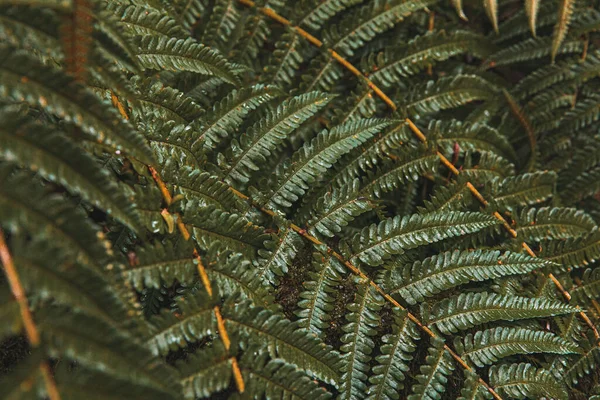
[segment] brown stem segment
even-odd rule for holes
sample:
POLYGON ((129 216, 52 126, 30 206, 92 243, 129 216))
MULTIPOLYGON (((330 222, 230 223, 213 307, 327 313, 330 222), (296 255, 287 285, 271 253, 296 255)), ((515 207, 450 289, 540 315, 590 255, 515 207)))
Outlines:
MULTIPOLYGON (((39 332, 35 323, 29 307, 27 298, 11 255, 5 240, 3 231, 0 227, 0 257, 11 291, 19 306, 21 318, 24 326, 26 335, 29 342, 32 347, 39 347, 41 341, 39 332)), ((40 368, 48 395, 51 400, 60 400, 60 395, 48 364, 45 360, 40 364, 40 368)))

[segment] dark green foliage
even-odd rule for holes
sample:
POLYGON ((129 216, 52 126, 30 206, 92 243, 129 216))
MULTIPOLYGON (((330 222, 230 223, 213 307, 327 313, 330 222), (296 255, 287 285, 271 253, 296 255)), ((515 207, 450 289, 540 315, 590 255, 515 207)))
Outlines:
POLYGON ((52 398, 53 381, 62 399, 245 399, 593 399, 600 395, 600 304, 600 135, 600 83, 599 14, 597 1, 516 2, 408 0, 88 0, 66 1, 8 0, 0 4, 0 256, 0 398, 52 398), (39 344, 30 333, 27 308, 40 335, 39 344))

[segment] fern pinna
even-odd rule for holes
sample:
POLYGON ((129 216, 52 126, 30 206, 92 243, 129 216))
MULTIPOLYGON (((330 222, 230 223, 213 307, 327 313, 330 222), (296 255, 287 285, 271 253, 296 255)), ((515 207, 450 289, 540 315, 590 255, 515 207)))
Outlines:
POLYGON ((600 336, 599 207, 600 142, 598 138, 600 53, 596 34, 600 20, 595 1, 524 2, 486 0, 482 4, 428 0, 229 0, 7 1, 0 5, 0 256, 5 274, 0 282, 0 387, 4 398, 157 398, 512 399, 574 399, 599 397, 600 336))

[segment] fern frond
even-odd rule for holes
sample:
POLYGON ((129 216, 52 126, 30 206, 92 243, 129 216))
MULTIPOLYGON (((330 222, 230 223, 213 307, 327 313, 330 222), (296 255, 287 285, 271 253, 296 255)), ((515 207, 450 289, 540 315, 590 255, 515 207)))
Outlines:
POLYGON ((419 36, 413 39, 406 45, 399 48, 395 46, 387 49, 380 53, 363 59, 361 63, 364 71, 374 71, 369 74, 370 79, 386 87, 390 87, 408 77, 416 74, 436 62, 443 61, 460 54, 468 53, 478 58, 483 58, 489 54, 491 46, 483 37, 467 31, 458 31, 450 33, 440 31, 435 33, 419 36))
POLYGON ((461 397, 458 398, 458 400, 489 400, 493 398, 489 391, 482 385, 476 374, 469 371, 465 371, 466 378, 464 382, 463 388, 461 390, 461 397))
POLYGON ((423 9, 436 2, 433 0, 412 0, 408 1, 392 0, 387 1, 377 1, 359 8, 342 19, 339 24, 333 25, 331 30, 326 32, 324 41, 326 45, 349 56, 353 55, 354 52, 378 35, 390 29, 396 24, 400 22, 413 13, 423 9))
POLYGON ((246 352, 240 361, 242 373, 246 376, 245 381, 249 382, 247 389, 248 395, 254 398, 310 399, 322 400, 331 399, 331 394, 313 380, 307 377, 305 373, 286 361, 277 358, 267 361, 266 353, 254 353, 246 352))
POLYGON ((563 239, 581 236, 596 228, 596 224, 590 216, 582 211, 571 208, 557 208, 544 207, 537 209, 524 210, 520 214, 515 216, 515 220, 517 224, 516 230, 519 237, 526 238, 522 240, 539 241, 543 239, 563 239))
POLYGON ((449 353, 444 350, 444 341, 438 338, 432 338, 432 345, 428 350, 428 354, 425 360, 425 364, 420 367, 421 374, 417 375, 416 380, 419 382, 412 387, 412 394, 408 396, 407 400, 439 400, 445 391, 445 386, 447 385, 449 376, 454 371, 454 363, 452 358, 449 353))
POLYGON ((343 359, 341 386, 341 398, 352 399, 365 396, 367 389, 367 376, 372 353, 376 343, 372 338, 377 332, 375 328, 380 325, 380 316, 378 312, 383 304, 383 298, 368 285, 359 283, 357 292, 354 301, 346 307, 350 313, 345 316, 348 322, 342 329, 345 333, 341 338, 342 343, 341 350, 344 354, 343 359))
POLYGON ((583 273, 581 279, 582 283, 576 287, 572 288, 570 292, 574 301, 578 304, 583 305, 589 300, 594 299, 600 297, 600 269, 598 268, 593 269, 587 268, 583 273))
POLYGON ((311 233, 317 233, 329 237, 333 237, 358 216, 375 208, 375 203, 362 195, 360 188, 360 181, 356 179, 338 189, 336 188, 315 201, 311 213, 312 217, 305 223, 311 233))
POLYGON ((239 80, 234 71, 233 67, 222 55, 208 47, 201 44, 190 38, 184 39, 169 38, 162 36, 150 36, 146 35, 137 37, 136 42, 137 49, 136 53, 138 60, 142 67, 147 69, 160 71, 165 70, 173 71, 177 72, 182 71, 186 71, 219 77, 227 82, 237 85, 239 80))
POLYGON ((479 293, 464 293, 441 301, 433 305, 431 310, 423 309, 426 314, 425 320, 430 324, 434 325, 442 332, 447 334, 470 328, 474 326, 488 322, 500 320, 512 321, 521 319, 545 317, 576 312, 576 308, 555 300, 544 298, 529 298, 517 296, 508 296, 485 292, 479 293))
POLYGON ((297 324, 285 319, 284 317, 269 310, 249 306, 248 302, 238 302, 230 301, 223 306, 222 311, 228 332, 239 332, 240 340, 247 340, 251 343, 261 346, 266 346, 270 355, 293 363, 310 375, 335 386, 339 379, 340 357, 338 353, 306 330, 297 328, 297 324))
POLYGON ((391 294, 398 293, 408 304, 417 304, 430 297, 445 290, 471 282, 498 278, 503 276, 520 274, 543 268, 549 265, 546 261, 518 253, 480 250, 470 251, 460 251, 456 250, 437 255, 415 262, 412 266, 393 270, 386 279, 385 289, 391 294))
POLYGON ((499 359, 518 354, 546 353, 563 354, 569 354, 578 353, 579 349, 577 345, 550 332, 520 328, 496 327, 466 335, 463 339, 456 338, 454 343, 457 350, 461 355, 479 367, 482 367, 496 363, 499 359))
POLYGON ((400 154, 394 162, 382 163, 381 167, 374 172, 370 172, 362 181, 361 186, 361 193, 370 197, 381 198, 384 193, 393 191, 407 182, 412 182, 416 181, 426 173, 433 173, 439 162, 437 155, 422 147, 415 149, 407 149, 400 154))
POLYGON ((0 113, 0 157, 27 166, 45 178, 60 184, 73 194, 78 195, 100 209, 108 213, 134 230, 139 227, 139 217, 131 200, 122 195, 118 187, 107 172, 101 169, 96 162, 61 133, 41 124, 34 122, 15 113, 0 113))
POLYGON ((394 322, 392 326, 393 333, 387 334, 382 337, 382 344, 380 348, 381 354, 375 357, 378 364, 372 367, 372 371, 373 375, 368 379, 371 384, 368 390, 369 400, 388 399, 396 400, 400 398, 399 392, 404 386, 403 382, 406 378, 406 373, 410 370, 409 365, 413 358, 413 353, 417 350, 416 342, 419 338, 419 333, 413 322, 409 320, 406 312, 397 309, 393 309, 393 313, 394 322))
POLYGON ((261 81, 277 84, 283 87, 289 86, 293 83, 296 73, 300 66, 304 61, 303 53, 302 51, 305 43, 303 38, 293 30, 285 33, 279 41, 275 45, 276 49, 273 53, 268 64, 264 69, 264 74, 261 81))
POLYGON ((458 145, 461 150, 482 151, 487 151, 492 152, 510 161, 516 160, 516 153, 506 137, 502 135, 495 129, 485 124, 462 122, 454 120, 448 121, 431 121, 428 128, 429 132, 428 137, 432 140, 448 154, 454 151, 454 146, 458 145))
MULTIPOLYGON (((529 38, 513 45, 502 49, 488 58, 485 63, 486 68, 491 66, 498 67, 518 63, 527 62, 541 58, 546 57, 552 53, 553 49, 551 39, 544 37, 538 37, 536 38, 529 38)), ((556 49, 557 54, 581 53, 585 44, 578 40, 571 40, 562 44, 560 51, 556 49)))
POLYGON ((107 2, 105 7, 109 10, 117 17, 131 35, 154 35, 159 34, 168 37, 175 37, 180 39, 184 39, 188 36, 184 29, 172 18, 156 9, 139 5, 124 5, 117 2, 107 2))
POLYGON ((198 133, 193 145, 195 147, 204 142, 204 146, 209 148, 213 147, 241 125, 245 117, 252 111, 256 109, 261 105, 277 97, 281 96, 282 93, 276 88, 272 86, 255 85, 257 86, 232 91, 222 100, 214 105, 211 111, 197 121, 194 125, 198 133))
POLYGON ((566 381, 571 383, 576 384, 585 376, 596 371, 600 362, 600 345, 590 336, 590 337, 581 341, 582 350, 581 354, 570 359, 566 369, 564 372, 564 376, 566 376, 566 381))
POLYGON ((251 172, 258 169, 257 163, 264 162, 278 144, 282 142, 290 133, 296 129, 305 121, 327 104, 332 97, 324 93, 312 92, 292 98, 281 103, 275 111, 259 121, 240 137, 239 143, 235 142, 232 146, 232 152, 230 160, 225 170, 228 179, 243 182, 247 182, 251 172))
POLYGON ((300 295, 301 300, 297 303, 300 310, 294 312, 299 319, 297 324, 301 327, 309 330, 319 337, 323 337, 324 333, 323 331, 329 327, 329 322, 331 319, 330 313, 333 309, 335 300, 336 286, 340 284, 342 279, 342 275, 345 271, 335 258, 318 253, 313 253, 312 269, 308 272, 308 278, 303 284, 304 290, 300 295))
POLYGON ((546 200, 554 193, 557 176, 555 172, 541 172, 527 173, 513 177, 508 177, 501 181, 498 180, 493 183, 492 195, 488 197, 493 198, 493 204, 499 208, 505 210, 512 210, 518 207, 540 203, 546 200))
POLYGON ((61 71, 41 64, 25 52, 5 47, 0 47, 0 92, 6 95, 21 99, 32 105, 46 108, 51 112, 78 126, 99 141, 120 151, 127 151, 131 155, 148 164, 152 164, 152 155, 142 136, 138 133, 118 115, 117 111, 107 104, 103 102, 89 90, 61 71))
POLYGON ((368 265, 373 266, 380 265, 393 255, 402 254, 407 250, 449 238, 476 232, 484 228, 497 224, 497 219, 481 213, 448 212, 450 213, 432 213, 424 215, 416 214, 402 218, 398 216, 370 226, 365 228, 349 240, 342 242, 341 247, 343 254, 351 261, 359 260, 368 265))
POLYGON ((344 10, 354 5, 362 3, 365 0, 301 0, 296 7, 296 12, 294 14, 299 16, 293 18, 297 25, 300 26, 304 25, 311 29, 318 30, 329 20, 344 10))
POLYGON ((103 266, 108 264, 108 256, 111 246, 97 226, 93 222, 86 218, 86 214, 71 201, 62 196, 48 193, 39 181, 33 180, 30 174, 20 172, 12 174, 12 169, 3 165, 0 169, 0 217, 6 226, 24 229, 40 238, 48 239, 70 253, 73 260, 90 269, 102 270, 103 266))
POLYGON ((196 268, 193 255, 193 247, 189 242, 183 241, 172 242, 167 240, 163 243, 150 243, 145 246, 136 249, 136 261, 120 273, 126 280, 131 282, 132 286, 139 291, 146 287, 159 289, 164 284, 170 286, 176 281, 183 284, 187 284, 192 283, 196 268))
POLYGON ((342 155, 359 146, 374 136, 383 129, 390 125, 391 121, 380 119, 369 119, 367 120, 354 120, 335 127, 328 131, 324 130, 315 137, 311 142, 306 144, 295 153, 289 162, 285 162, 273 173, 277 177, 273 184, 266 188, 267 194, 267 204, 271 204, 271 208, 278 207, 289 207, 308 190, 309 186, 331 167, 342 155))
POLYGON ((561 265, 562 269, 573 268, 580 268, 600 258, 600 231, 595 230, 584 236, 573 239, 549 241, 543 244, 540 254, 545 259, 561 265))
POLYGON ((228 387, 232 377, 232 359, 228 355, 220 341, 214 341, 211 347, 204 349, 191 355, 186 362, 178 363, 177 368, 181 376, 180 383, 182 387, 183 397, 186 399, 209 398, 212 394, 220 391, 228 387))
POLYGON ((530 364, 526 363, 515 364, 496 366, 492 366, 490 370, 490 383, 503 395, 518 399, 539 398, 551 398, 559 400, 568 398, 566 387, 552 375, 549 371, 542 368, 537 368, 530 364))
POLYGON ((425 84, 416 85, 403 99, 399 100, 400 106, 410 115, 418 118, 444 110, 456 108, 473 101, 490 99, 497 95, 497 88, 492 84, 479 76, 473 75, 458 75, 451 77, 444 77, 440 78, 436 81, 430 81, 425 84))
POLYGON ((258 262, 259 276, 264 277, 270 283, 275 283, 277 279, 276 277, 283 276, 287 273, 293 259, 300 249, 303 243, 302 238, 288 226, 282 224, 279 228, 278 234, 273 239, 264 241, 264 249, 259 249, 258 253, 260 258, 258 262))

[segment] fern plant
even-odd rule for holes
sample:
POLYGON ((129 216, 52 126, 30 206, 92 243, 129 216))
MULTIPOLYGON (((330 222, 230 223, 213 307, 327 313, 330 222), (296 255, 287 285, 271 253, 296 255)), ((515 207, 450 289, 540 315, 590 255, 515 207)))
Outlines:
POLYGON ((596 1, 524 2, 487 0, 482 4, 428 0, 260 0, 125 0, 15 1, 0 1, 0 253, 4 274, 0 283, 0 387, 4 398, 96 399, 135 398, 443 399, 574 399, 599 397, 600 329, 599 205, 600 141, 598 136, 600 53, 597 38, 600 17, 596 1))

